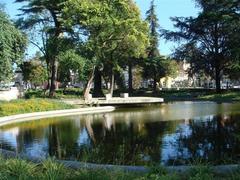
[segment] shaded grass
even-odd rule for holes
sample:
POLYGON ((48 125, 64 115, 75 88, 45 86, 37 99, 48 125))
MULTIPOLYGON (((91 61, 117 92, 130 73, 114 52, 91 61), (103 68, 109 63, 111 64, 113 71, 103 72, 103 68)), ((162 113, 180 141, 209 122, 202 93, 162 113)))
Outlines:
POLYGON ((216 93, 215 90, 209 89, 183 89, 179 90, 168 90, 158 91, 157 93, 153 93, 150 91, 144 91, 142 90, 136 91, 131 95, 136 96, 150 96, 161 97, 165 99, 165 101, 194 101, 192 100, 199 101, 208 101, 225 102, 240 101, 240 91, 238 90, 224 90, 220 93, 216 93))
MULTIPOLYGON (((238 90, 224 90, 223 89, 221 93, 216 93, 214 89, 182 89, 178 90, 174 89, 165 89, 161 91, 154 93, 150 90, 146 89, 140 89, 132 92, 131 95, 132 96, 161 97, 165 99, 165 101, 191 101, 195 100, 200 101, 215 101, 219 102, 232 101, 240 101, 240 91, 238 90)), ((60 89, 56 91, 56 95, 55 98, 57 99, 61 99, 61 98, 65 99, 78 98, 83 98, 83 90, 78 88, 69 88, 67 89, 60 89)), ((29 99, 34 98, 47 98, 47 97, 42 90, 30 90, 25 93, 25 98, 29 99)), ((121 92, 124 92, 118 89, 114 91, 114 97, 119 97, 121 92)), ((103 89, 104 92, 107 93, 107 91, 103 89)))
POLYGON ((220 94, 211 94, 205 95, 198 97, 202 100, 208 100, 223 101, 240 101, 240 92, 224 92, 220 94))
POLYGON ((47 99, 31 99, 29 100, 16 100, 8 102, 0 102, 0 116, 5 116, 18 114, 35 112, 48 111, 53 110, 70 109, 75 107, 73 105, 69 105, 59 101, 47 99))

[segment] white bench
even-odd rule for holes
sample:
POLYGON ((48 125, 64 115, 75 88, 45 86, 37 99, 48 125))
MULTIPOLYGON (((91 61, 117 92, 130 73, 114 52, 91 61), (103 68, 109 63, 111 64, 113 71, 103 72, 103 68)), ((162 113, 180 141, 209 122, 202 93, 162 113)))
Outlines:
POLYGON ((128 98, 129 96, 129 94, 127 93, 121 93, 120 96, 122 98, 128 98))
POLYGON ((106 100, 110 100, 112 97, 112 95, 110 94, 105 94, 106 100))

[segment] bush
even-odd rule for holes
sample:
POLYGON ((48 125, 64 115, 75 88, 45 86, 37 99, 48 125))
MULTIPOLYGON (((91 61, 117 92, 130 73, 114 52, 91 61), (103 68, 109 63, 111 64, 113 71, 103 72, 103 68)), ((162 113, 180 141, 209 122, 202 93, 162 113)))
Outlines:
MULTIPOLYGON (((83 96, 83 90, 78 88, 68 88, 64 89, 59 89, 55 91, 55 98, 59 99, 60 98, 79 98, 83 96)), ((48 97, 48 93, 45 93, 44 90, 30 90, 26 91, 24 96, 26 99, 39 98, 46 98, 48 97)))
POLYGON ((29 90, 27 91, 26 91, 24 95, 26 99, 37 98, 41 98, 45 97, 44 92, 41 90, 29 90))

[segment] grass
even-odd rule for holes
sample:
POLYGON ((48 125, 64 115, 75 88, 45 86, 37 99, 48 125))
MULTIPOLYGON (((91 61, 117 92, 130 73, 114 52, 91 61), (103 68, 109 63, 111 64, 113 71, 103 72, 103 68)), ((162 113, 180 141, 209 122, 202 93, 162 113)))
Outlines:
POLYGON ((224 93, 216 94, 211 94, 200 96, 199 99, 203 100, 207 100, 222 101, 240 101, 240 92, 222 92, 224 93))
POLYGON ((202 180, 227 179, 231 180, 240 179, 240 170, 227 174, 223 174, 219 175, 213 173, 211 167, 204 165, 200 165, 196 166, 185 173, 168 173, 165 168, 161 166, 152 168, 150 172, 145 174, 141 173, 137 173, 125 172, 118 170, 92 170, 82 169, 76 170, 67 168, 51 159, 48 159, 39 164, 35 164, 24 160, 18 159, 5 159, 0 156, 0 179, 24 179, 22 180, 33 179, 56 180, 63 179, 69 180, 73 179, 86 180, 126 180, 170 180, 202 180))
POLYGON ((18 114, 35 112, 48 111, 53 110, 70 109, 75 107, 73 105, 69 105, 59 101, 48 99, 31 99, 27 100, 21 99, 20 100, 16 100, 8 102, 0 102, 0 116, 5 116, 18 114))
MULTIPOLYGON (((216 93, 214 89, 182 89, 178 90, 174 89, 165 89, 156 93, 154 93, 149 89, 138 89, 140 90, 136 90, 130 95, 133 96, 145 96, 150 97, 154 96, 157 97, 161 97, 165 99, 165 101, 194 101, 192 100, 199 101, 215 101, 219 102, 240 101, 240 91, 238 90, 224 90, 223 89, 221 93, 216 93)), ((60 99, 83 98, 83 90, 78 88, 70 88, 66 89, 60 89, 56 91, 56 95, 55 97, 56 99, 60 99)), ((25 99, 40 98, 45 98, 47 97, 42 90, 30 90, 25 93, 25 99)), ((119 90, 115 90, 114 95, 115 97, 119 97, 121 92, 124 92, 119 90)), ((103 89, 104 93, 105 91, 107 90, 103 89)))
POLYGON ((216 93, 215 90, 209 89, 182 89, 180 90, 168 90, 158 91, 158 92, 154 94, 150 91, 146 91, 140 90, 141 91, 136 91, 131 95, 136 96, 152 96, 161 97, 165 99, 165 101, 210 101, 223 102, 227 102, 240 101, 240 91, 238 90, 224 90, 220 93, 216 93))

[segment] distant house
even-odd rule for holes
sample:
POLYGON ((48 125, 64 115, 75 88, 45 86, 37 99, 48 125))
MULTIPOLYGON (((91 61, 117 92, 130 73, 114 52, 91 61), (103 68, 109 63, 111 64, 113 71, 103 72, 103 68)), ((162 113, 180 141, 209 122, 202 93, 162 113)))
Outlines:
POLYGON ((178 62, 178 67, 179 65, 177 76, 175 78, 171 77, 168 76, 160 79, 160 88, 165 88, 180 87, 184 86, 189 85, 192 83, 192 79, 189 76, 188 71, 190 67, 190 64, 185 61, 181 61, 183 62, 178 62))
MULTIPOLYGON (((209 89, 216 88, 215 80, 212 77, 208 76, 201 76, 200 74, 196 74, 192 77, 189 76, 188 72, 191 67, 190 63, 185 62, 187 61, 183 61, 178 63, 179 67, 179 69, 177 77, 174 78, 170 77, 165 77, 160 79, 160 87, 163 88, 185 88, 192 87, 205 88, 209 89)), ((240 81, 234 81, 230 79, 227 75, 224 75, 222 78, 221 83, 221 87, 222 89, 235 88, 240 88, 240 81)))

